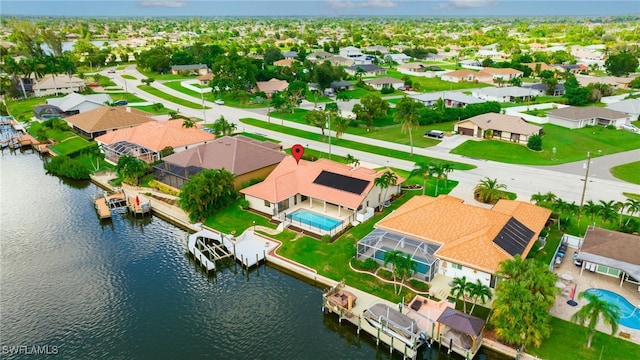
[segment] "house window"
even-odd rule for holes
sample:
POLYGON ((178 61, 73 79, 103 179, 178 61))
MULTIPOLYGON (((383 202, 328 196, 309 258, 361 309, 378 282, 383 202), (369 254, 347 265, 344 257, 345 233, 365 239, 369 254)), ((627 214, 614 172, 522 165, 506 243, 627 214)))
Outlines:
POLYGON ((268 200, 264 200, 264 206, 266 207, 270 207, 271 205, 271 204, 268 200))
POLYGON ((458 264, 452 263, 451 262, 451 266, 453 269, 462 270, 462 266, 458 264))

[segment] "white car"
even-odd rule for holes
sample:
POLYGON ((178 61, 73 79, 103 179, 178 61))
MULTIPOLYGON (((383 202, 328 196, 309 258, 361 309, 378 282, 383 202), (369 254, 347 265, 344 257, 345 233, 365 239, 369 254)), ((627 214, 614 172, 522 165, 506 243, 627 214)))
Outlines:
POLYGON ((225 102, 221 99, 217 99, 213 102, 216 104, 220 105, 224 105, 225 102))
POLYGON ((111 73, 116 73, 116 70, 114 69, 110 69, 106 72, 111 73))
POLYGON ((624 130, 625 130, 637 133, 640 132, 640 128, 639 128, 632 124, 622 124, 620 128, 624 130))

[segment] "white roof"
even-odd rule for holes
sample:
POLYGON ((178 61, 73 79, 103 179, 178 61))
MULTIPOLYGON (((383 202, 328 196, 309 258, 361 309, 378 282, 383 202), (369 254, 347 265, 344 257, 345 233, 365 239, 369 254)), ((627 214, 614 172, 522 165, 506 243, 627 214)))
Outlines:
POLYGON ((454 101, 468 104, 483 103, 486 101, 458 92, 433 92, 431 93, 427 93, 416 95, 409 96, 409 97, 422 102, 429 102, 439 100, 437 99, 442 98, 445 100, 452 100, 454 101))
POLYGON ((640 114, 640 99, 627 99, 607 105, 607 108, 613 110, 623 112, 629 114, 640 114))
POLYGON ((43 90, 48 89, 76 87, 80 87, 84 85, 84 80, 73 76, 70 79, 68 75, 61 75, 55 76, 55 80, 51 75, 44 75, 36 85, 34 85, 34 89, 43 90))
POLYGON ((532 95, 530 88, 512 87, 490 87, 478 89, 473 92, 489 96, 500 97, 510 96, 519 97, 529 96, 532 95))
POLYGON ((83 95, 76 93, 72 93, 60 98, 51 98, 46 100, 47 104, 56 106, 65 112, 70 110, 84 102, 90 102, 102 106, 107 102, 111 102, 112 101, 111 97, 107 94, 101 94, 83 95))

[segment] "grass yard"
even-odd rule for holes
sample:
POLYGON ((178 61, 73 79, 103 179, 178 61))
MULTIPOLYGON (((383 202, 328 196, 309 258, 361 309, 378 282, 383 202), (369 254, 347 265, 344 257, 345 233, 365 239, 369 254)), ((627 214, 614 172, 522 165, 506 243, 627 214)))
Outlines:
POLYGON ((49 149, 59 154, 64 155, 68 155, 74 153, 83 149, 90 146, 91 144, 90 142, 82 138, 78 137, 71 137, 55 145, 49 147, 49 149))
POLYGON ((543 124, 543 149, 540 153, 529 150, 526 146, 504 141, 493 140, 473 141, 468 141, 452 150, 452 153, 477 158, 507 163, 534 165, 552 165, 584 160, 588 151, 592 157, 617 153, 640 148, 640 136, 631 132, 600 127, 591 127, 572 130, 550 124, 543 124), (553 156, 552 150, 554 146, 557 150, 556 161, 552 160, 553 156))
POLYGON ((538 357, 543 359, 560 360, 627 360, 637 359, 640 352, 640 346, 629 341, 612 336, 599 332, 595 334, 591 349, 586 349, 587 337, 587 332, 586 328, 577 324, 553 317, 551 323, 552 329, 551 336, 543 342, 540 348, 535 348, 527 349, 527 352, 538 357))
MULTIPOLYGON (((409 136, 408 132, 402 133, 401 125, 395 124, 397 125, 380 128, 375 128, 368 131, 366 128, 352 128, 351 126, 347 132, 350 134, 363 136, 375 139, 387 141, 406 145, 410 145, 409 136)), ((413 140, 414 147, 430 147, 438 144, 441 141, 431 138, 425 137, 424 134, 427 130, 431 130, 436 129, 444 131, 452 131, 454 122, 448 122, 446 123, 432 124, 423 126, 419 126, 412 130, 413 140)))
POLYGON ((370 92, 364 89, 360 88, 354 88, 354 90, 350 90, 340 91, 341 96, 344 96, 349 99, 358 99, 366 95, 371 94, 380 93, 378 92, 370 92))
POLYGON ((163 105, 159 103, 157 103, 153 105, 141 106, 132 106, 132 107, 145 112, 155 115, 165 115, 169 114, 172 110, 164 107, 165 106, 159 107, 158 108, 157 104, 163 105))
POLYGON ((239 235, 247 229, 252 226, 254 221, 256 225, 268 227, 275 230, 276 225, 270 223, 268 219, 252 212, 241 209, 239 205, 239 201, 236 201, 207 219, 204 224, 224 233, 230 233, 234 231, 239 235))
POLYGON ((137 70, 147 78, 152 78, 156 80, 182 80, 195 79, 196 77, 197 76, 175 75, 168 73, 170 74, 159 74, 152 71, 148 71, 137 66, 137 70))
MULTIPOLYGON (((202 105, 197 103, 185 100, 163 92, 149 85, 139 85, 138 87, 139 89, 148 93, 179 105, 194 109, 202 109, 202 105)), ((205 109, 210 109, 210 107, 205 107, 205 109)))
MULTIPOLYGON (((250 103, 250 96, 247 94, 239 94, 235 97, 232 93, 222 94, 215 94, 211 92, 206 92, 204 95, 204 100, 212 102, 218 99, 224 100, 226 106, 241 108, 262 108, 267 107, 267 103, 257 104, 250 103)), ((198 101, 201 102, 201 95, 200 93, 186 88, 181 85, 180 81, 163 82, 163 85, 187 95, 194 97, 194 101, 198 101)))
POLYGON ((44 97, 36 98, 36 97, 25 99, 17 100, 6 98, 6 102, 7 108, 10 114, 19 121, 24 121, 30 119, 34 116, 33 109, 37 106, 46 104, 46 99, 54 97, 50 96, 48 97, 44 97))
POLYGON ((137 80, 137 78, 135 76, 127 74, 122 74, 121 77, 125 79, 132 80, 137 80))
POLYGON ((273 111, 269 113, 272 118, 282 119, 302 124, 307 124, 305 117, 309 110, 302 109, 298 108, 294 108, 294 113, 288 112, 279 112, 273 111))
MULTIPOLYGON (((77 136, 78 135, 71 131, 63 131, 56 129, 47 129, 46 136, 51 139, 57 142, 61 142, 69 138, 77 136)), ((29 126, 27 129, 29 133, 35 137, 42 125, 40 122, 30 122, 29 126)))
POLYGON ((610 169, 612 175, 619 179, 636 184, 640 185, 640 161, 636 161, 638 162, 634 162, 617 166, 610 169))
POLYGON ((442 80, 438 78, 429 78, 414 76, 403 74, 396 70, 388 69, 386 75, 394 78, 401 79, 407 75, 412 81, 415 88, 415 84, 419 84, 420 87, 418 91, 423 92, 441 91, 452 90, 467 89, 487 87, 492 85, 481 83, 465 82, 455 83, 442 80))
POLYGON ((120 100, 124 100, 128 102, 129 103, 144 102, 144 100, 130 93, 123 92, 121 93, 108 93, 108 94, 112 99, 114 102, 120 100))
POLYGON ((254 133, 242 132, 234 135, 241 135, 260 141, 269 141, 275 143, 280 143, 281 141, 269 138, 268 137, 256 134, 254 133))
MULTIPOLYGON (((306 148, 304 150, 304 154, 303 158, 309 160, 314 161, 321 158, 328 159, 339 163, 348 164, 345 157, 333 154, 330 157, 328 153, 306 148), (312 160, 309 158, 315 158, 312 160)), ((285 152, 291 156, 291 148, 285 150, 285 152)))
MULTIPOLYGON (((410 154, 402 151, 375 146, 348 140, 332 138, 332 145, 363 151, 379 155, 415 162, 443 162, 442 160, 419 155, 410 156, 410 154)), ((240 121, 247 124, 280 132, 306 139, 317 141, 328 141, 327 137, 323 138, 321 134, 309 132, 297 129, 290 128, 274 123, 268 124, 260 120, 248 118, 239 119, 240 121)), ((473 165, 466 164, 462 163, 452 162, 454 169, 461 170, 465 170, 474 169, 473 165)))
POLYGON ((547 111, 552 109, 550 108, 546 108, 542 109, 534 109, 522 112, 525 114, 526 114, 539 117, 546 117, 547 115, 547 111))

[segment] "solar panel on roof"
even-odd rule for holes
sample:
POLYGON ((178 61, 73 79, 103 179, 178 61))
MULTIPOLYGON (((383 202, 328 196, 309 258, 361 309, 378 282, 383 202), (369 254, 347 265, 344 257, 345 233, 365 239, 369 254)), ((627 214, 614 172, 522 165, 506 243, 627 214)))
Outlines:
POLYGON ((516 219, 511 217, 495 238, 493 240, 494 243, 511 255, 522 254, 534 234, 534 232, 516 219))
POLYGON ((344 191, 356 194, 362 194, 362 193, 368 185, 370 181, 355 178, 331 172, 327 171, 322 171, 313 182, 313 183, 325 186, 344 191))

